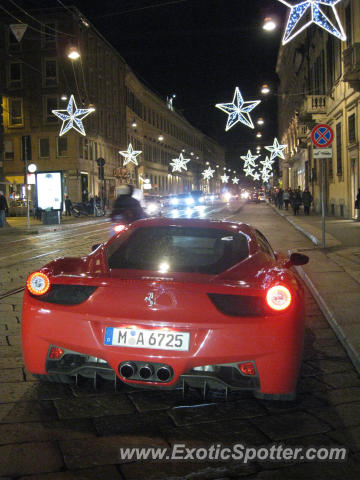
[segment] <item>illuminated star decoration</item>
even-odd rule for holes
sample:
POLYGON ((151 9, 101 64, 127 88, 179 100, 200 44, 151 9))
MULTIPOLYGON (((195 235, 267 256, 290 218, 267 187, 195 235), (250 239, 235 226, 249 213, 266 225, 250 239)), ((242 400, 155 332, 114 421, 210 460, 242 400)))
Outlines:
POLYGON ((257 172, 256 172, 252 175, 255 182, 255 180, 260 180, 260 174, 257 172))
POLYGON ((218 108, 228 114, 228 118, 225 130, 226 132, 238 122, 240 122, 249 127, 255 129, 251 118, 249 114, 261 101, 260 100, 254 101, 248 101, 244 102, 243 98, 240 91, 238 87, 236 87, 232 103, 216 104, 216 108, 218 108))
POLYGON ((282 42, 283 46, 284 45, 292 40, 306 28, 313 23, 324 29, 329 33, 344 41, 347 39, 339 17, 335 7, 335 5, 342 0, 304 0, 300 1, 295 5, 293 5, 286 0, 278 0, 291 9, 282 42), (337 25, 336 27, 326 15, 323 10, 322 5, 331 8, 335 18, 337 25), (310 19, 303 26, 299 27, 299 23, 307 13, 310 13, 310 19))
POLYGON ((244 160, 244 168, 248 167, 249 166, 253 166, 255 169, 256 165, 255 160, 261 156, 259 155, 252 155, 251 151, 249 149, 246 156, 241 156, 240 158, 244 160))
POLYGON ((281 157, 279 158, 285 159, 285 157, 283 151, 287 146, 288 145, 280 145, 276 137, 272 146, 265 146, 265 150, 266 148, 271 154, 270 160, 272 160, 276 158, 277 157, 281 157))
POLYGON ((127 151, 119 151, 119 152, 125 159, 123 163, 123 166, 125 166, 129 163, 131 162, 135 164, 137 167, 138 163, 136 157, 142 153, 142 151, 134 151, 131 143, 130 143, 127 151))
POLYGON ((265 160, 259 162, 263 165, 263 168, 268 169, 272 169, 272 165, 275 161, 276 160, 271 160, 267 155, 265 159, 265 160))
POLYGON ((180 153, 179 158, 175 159, 174 158, 170 164, 172 168, 172 172, 181 172, 182 170, 183 169, 187 171, 187 163, 191 160, 189 159, 185 159, 182 153, 180 153))
POLYGON ((267 182, 272 175, 272 173, 266 169, 264 169, 260 172, 261 174, 261 175, 263 182, 267 182))
POLYGON ((68 105, 66 110, 52 110, 52 113, 60 119, 63 123, 60 131, 59 136, 61 136, 68 132, 71 129, 73 129, 84 136, 86 136, 86 134, 82 121, 84 118, 95 110, 94 108, 82 109, 78 109, 73 95, 71 95, 69 101, 68 105))
POLYGON ((239 179, 236 177, 235 176, 232 180, 233 184, 238 184, 239 183, 239 179))
POLYGON ((250 167, 252 166, 248 166, 245 168, 244 169, 245 176, 249 176, 248 175, 252 176, 254 171, 254 168, 250 167))
POLYGON ((228 175, 224 174, 225 175, 221 176, 222 183, 228 183, 229 177, 228 175))
POLYGON ((204 180, 208 180, 208 179, 212 178, 215 171, 216 170, 211 169, 211 167, 209 167, 201 173, 203 176, 204 180))

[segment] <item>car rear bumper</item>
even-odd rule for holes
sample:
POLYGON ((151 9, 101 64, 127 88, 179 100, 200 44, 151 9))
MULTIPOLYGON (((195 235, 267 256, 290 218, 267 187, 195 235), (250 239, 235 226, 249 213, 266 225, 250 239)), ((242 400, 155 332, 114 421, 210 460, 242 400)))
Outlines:
MULTIPOLYGON (((256 390, 264 394, 287 394, 295 390, 302 354, 304 325, 303 324, 304 313, 302 308, 298 308, 290 313, 261 318, 236 318, 223 316, 223 321, 214 323, 209 322, 193 324, 185 322, 182 326, 173 325, 174 330, 189 331, 191 336, 190 348, 188 352, 111 346, 104 345, 105 330, 107 326, 119 327, 128 324, 131 320, 102 318, 98 315, 80 313, 78 307, 51 305, 36 300, 25 292, 22 323, 23 352, 26 366, 29 371, 36 374, 57 373, 78 374, 91 377, 92 372, 103 373, 104 377, 117 375, 121 380, 133 384, 174 387, 186 374, 191 382, 210 377, 216 377, 230 386, 256 390), (173 372, 170 381, 164 382, 125 378, 119 373, 119 366, 125 362, 164 364, 170 367, 173 372), (252 361, 256 369, 256 381, 246 379, 244 384, 230 383, 228 377, 224 378, 218 372, 201 371, 199 367, 237 364, 252 361), (49 364, 48 354, 51 345, 59 347, 80 357, 87 357, 87 362, 59 368, 53 363, 49 364)), ((155 328, 160 325, 143 321, 142 328, 155 328)))

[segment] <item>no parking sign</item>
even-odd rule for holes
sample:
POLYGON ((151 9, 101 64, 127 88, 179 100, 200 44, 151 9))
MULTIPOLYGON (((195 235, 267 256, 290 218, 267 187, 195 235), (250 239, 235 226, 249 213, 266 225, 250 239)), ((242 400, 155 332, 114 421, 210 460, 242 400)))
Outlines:
POLYGON ((312 131, 311 135, 312 141, 315 147, 318 148, 325 148, 330 146, 334 138, 334 133, 332 129, 329 125, 325 124, 317 124, 312 131))

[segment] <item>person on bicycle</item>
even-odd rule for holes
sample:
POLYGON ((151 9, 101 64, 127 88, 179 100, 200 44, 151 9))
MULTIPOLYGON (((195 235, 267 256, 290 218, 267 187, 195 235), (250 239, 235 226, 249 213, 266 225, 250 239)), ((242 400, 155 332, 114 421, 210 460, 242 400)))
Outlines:
POLYGON ((121 220, 127 224, 139 219, 147 217, 139 201, 132 196, 134 189, 133 185, 124 185, 117 190, 119 194, 114 202, 112 211, 111 216, 112 221, 117 221, 121 220))

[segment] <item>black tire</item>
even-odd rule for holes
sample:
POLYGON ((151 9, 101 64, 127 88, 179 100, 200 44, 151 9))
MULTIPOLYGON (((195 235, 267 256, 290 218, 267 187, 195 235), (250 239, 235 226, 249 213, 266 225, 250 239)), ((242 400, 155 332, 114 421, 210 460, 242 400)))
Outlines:
POLYGON ((39 374, 34 374, 32 375, 40 381, 40 382, 47 383, 71 384, 75 383, 74 382, 74 377, 64 374, 51 374, 47 375, 39 374))

